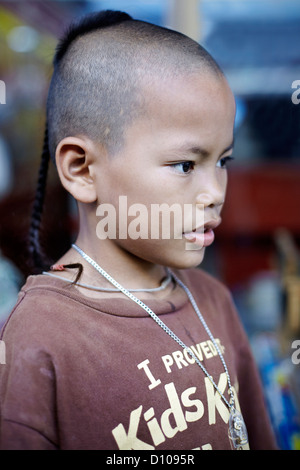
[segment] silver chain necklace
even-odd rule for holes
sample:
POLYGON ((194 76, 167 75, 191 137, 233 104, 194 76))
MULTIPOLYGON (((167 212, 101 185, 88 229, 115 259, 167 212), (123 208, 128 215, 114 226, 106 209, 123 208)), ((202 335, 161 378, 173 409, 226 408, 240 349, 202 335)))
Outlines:
MULTIPOLYGON (((128 289, 129 292, 147 292, 152 293, 161 291, 165 289, 169 285, 172 280, 172 276, 169 272, 168 275, 162 282, 159 287, 146 289, 140 288, 142 289, 128 289)), ((103 292, 115 293, 120 292, 120 289, 114 288, 107 288, 96 286, 86 284, 82 283, 76 282, 76 286, 82 287, 88 289, 96 291, 103 292)), ((63 280, 71 284, 73 283, 73 281, 65 277, 56 275, 55 274, 44 271, 43 270, 42 274, 62 280, 63 280)))
POLYGON ((229 436, 233 444, 236 449, 242 449, 244 445, 248 444, 248 437, 245 423, 241 414, 234 406, 235 401, 229 373, 225 360, 216 341, 206 323, 197 305, 195 300, 187 286, 173 273, 168 269, 168 273, 173 277, 177 284, 183 288, 187 295, 196 313, 213 344, 219 356, 225 371, 227 378, 228 386, 231 399, 228 401, 215 382, 212 377, 194 353, 173 331, 169 329, 151 309, 139 299, 121 285, 104 270, 91 258, 75 244, 71 246, 106 279, 125 295, 146 311, 158 325, 192 357, 208 378, 223 400, 229 409, 229 436))

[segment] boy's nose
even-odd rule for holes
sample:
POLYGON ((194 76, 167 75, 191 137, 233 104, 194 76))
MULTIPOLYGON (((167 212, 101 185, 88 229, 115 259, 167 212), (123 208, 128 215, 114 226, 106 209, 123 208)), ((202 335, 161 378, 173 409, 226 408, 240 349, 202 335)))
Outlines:
POLYGON ((213 183, 209 183, 207 180, 205 187, 202 186, 197 196, 196 204, 203 204, 204 208, 215 208, 224 204, 226 188, 227 187, 220 184, 216 181, 213 183))

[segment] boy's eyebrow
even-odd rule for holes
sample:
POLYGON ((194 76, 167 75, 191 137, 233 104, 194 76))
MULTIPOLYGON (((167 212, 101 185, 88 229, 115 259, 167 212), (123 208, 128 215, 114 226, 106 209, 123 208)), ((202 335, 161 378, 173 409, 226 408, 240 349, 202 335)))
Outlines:
MULTIPOLYGON (((196 146, 187 142, 180 146, 177 150, 178 151, 185 153, 192 153, 196 155, 199 155, 205 158, 209 157, 210 152, 204 148, 200 146, 196 145, 196 146)), ((234 145, 234 141, 233 139, 232 143, 221 152, 220 156, 224 155, 224 154, 233 149, 234 145)))
POLYGON ((231 144, 229 146, 225 148, 221 155, 224 155, 222 154, 229 152, 227 151, 233 150, 234 146, 234 139, 233 139, 231 144))

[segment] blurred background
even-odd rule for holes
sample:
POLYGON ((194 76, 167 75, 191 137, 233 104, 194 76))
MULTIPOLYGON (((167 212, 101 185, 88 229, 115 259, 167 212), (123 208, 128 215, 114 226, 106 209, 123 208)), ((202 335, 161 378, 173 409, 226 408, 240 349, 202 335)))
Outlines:
MULTIPOLYGON (((229 286, 250 341, 262 378, 267 406, 279 447, 283 449, 300 449, 300 274, 299 265, 300 221, 300 0, 178 0, 10 1, 0 1, 0 327, 15 304, 18 292, 28 274, 26 263, 26 248, 28 227, 36 183, 44 131, 46 97, 52 70, 51 65, 57 39, 72 20, 88 12, 103 9, 116 9, 126 11, 134 17, 181 31, 197 40, 209 50, 222 67, 236 96, 237 108, 234 160, 230 167, 228 193, 221 226, 218 230, 215 243, 207 252, 203 267, 229 286)), ((55 170, 51 167, 45 211, 43 234, 48 253, 55 259, 67 249, 76 232, 77 222, 73 204, 60 186, 55 170)))

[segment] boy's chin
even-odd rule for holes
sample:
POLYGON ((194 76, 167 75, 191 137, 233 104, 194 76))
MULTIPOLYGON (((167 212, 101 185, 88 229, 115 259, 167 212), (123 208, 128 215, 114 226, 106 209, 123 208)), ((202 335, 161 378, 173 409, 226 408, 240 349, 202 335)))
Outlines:
POLYGON ((135 260, 145 261, 155 265, 159 265, 175 269, 185 269, 194 268, 200 265, 204 259, 205 247, 191 249, 191 244, 173 244, 165 243, 161 244, 161 241, 156 241, 149 246, 149 244, 142 243, 137 245, 136 243, 128 245, 129 244, 122 241, 117 242, 118 247, 122 249, 128 256, 133 256, 135 260))
POLYGON ((205 248, 201 248, 203 249, 192 251, 188 251, 190 250, 185 251, 181 256, 175 257, 167 264, 168 267, 172 269, 189 269, 198 267, 203 261, 205 252, 205 248))

